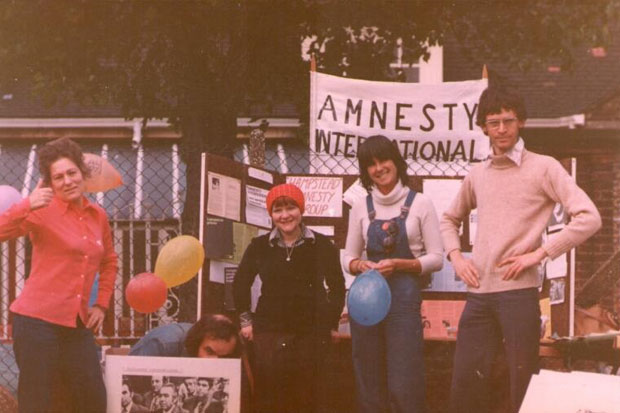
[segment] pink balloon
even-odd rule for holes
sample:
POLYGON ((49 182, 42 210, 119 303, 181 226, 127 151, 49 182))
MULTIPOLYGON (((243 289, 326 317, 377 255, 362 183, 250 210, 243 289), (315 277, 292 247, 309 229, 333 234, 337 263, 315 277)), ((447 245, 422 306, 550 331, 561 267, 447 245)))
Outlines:
POLYGON ((86 192, 101 192, 113 189, 123 184, 122 178, 119 172, 105 159, 97 155, 89 153, 84 153, 84 159, 85 163, 90 170, 90 176, 86 181, 86 192))
POLYGON ((10 186, 6 185, 0 185, 0 214, 5 212, 7 210, 14 204, 22 200, 21 194, 14 188, 10 186))
POLYGON ((165 282, 153 273, 140 273, 131 279, 125 290, 125 297, 130 307, 139 312, 147 314, 156 311, 164 305, 167 297, 167 288, 165 282))

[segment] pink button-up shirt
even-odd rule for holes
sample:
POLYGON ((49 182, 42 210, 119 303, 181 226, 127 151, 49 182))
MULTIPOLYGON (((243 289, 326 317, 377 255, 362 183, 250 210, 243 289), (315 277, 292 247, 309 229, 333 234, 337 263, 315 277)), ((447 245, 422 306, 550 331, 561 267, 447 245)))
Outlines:
POLYGON ((21 294, 11 305, 10 310, 15 313, 44 320, 62 326, 75 327, 78 314, 85 325, 87 321, 87 307, 96 271, 100 273, 98 295, 96 304, 106 309, 113 291, 117 268, 117 257, 114 248, 110 229, 105 211, 85 198, 82 208, 54 197, 50 204, 46 207, 31 211, 28 197, 16 204, 0 216, 0 242, 25 235, 29 236, 33 246, 31 271, 21 294))

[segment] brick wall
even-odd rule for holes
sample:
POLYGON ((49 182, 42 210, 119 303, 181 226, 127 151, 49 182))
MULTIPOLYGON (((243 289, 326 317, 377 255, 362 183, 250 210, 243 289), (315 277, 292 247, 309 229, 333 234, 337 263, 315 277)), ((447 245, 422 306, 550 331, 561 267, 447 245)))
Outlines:
MULTIPOLYGON (((576 292, 580 291, 581 287, 589 278, 620 246, 620 153, 613 151, 607 154, 594 154, 579 156, 577 160, 577 183, 592 199, 598 208, 602 218, 603 228, 584 244, 577 248, 576 257, 576 292)), ((617 283, 614 289, 602 303, 620 313, 620 283, 617 283)))

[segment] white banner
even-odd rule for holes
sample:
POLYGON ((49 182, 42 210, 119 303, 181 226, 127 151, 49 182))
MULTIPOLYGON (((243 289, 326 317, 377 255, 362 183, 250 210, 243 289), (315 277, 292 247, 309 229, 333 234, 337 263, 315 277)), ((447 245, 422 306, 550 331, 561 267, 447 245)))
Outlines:
POLYGON ((467 162, 483 159, 488 151, 488 139, 475 123, 478 100, 488 83, 486 79, 435 84, 405 83, 368 81, 337 77, 316 72, 311 72, 310 139, 312 173, 332 173, 329 163, 342 166, 342 159, 349 158, 347 164, 354 164, 358 145, 367 137, 379 134, 384 135, 396 142, 407 163, 424 162, 438 163, 449 162, 467 162))

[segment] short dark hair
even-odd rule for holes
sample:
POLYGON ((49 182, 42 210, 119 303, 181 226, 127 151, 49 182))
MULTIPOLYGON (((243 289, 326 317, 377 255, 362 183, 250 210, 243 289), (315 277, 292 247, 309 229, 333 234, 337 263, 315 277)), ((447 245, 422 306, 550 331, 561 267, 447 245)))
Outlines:
POLYGON ((514 89, 503 86, 491 86, 483 91, 479 99, 476 121, 477 125, 481 127, 485 125, 487 115, 500 113, 503 110, 510 110, 514 111, 520 121, 525 121, 527 117, 526 107, 522 96, 514 89))
POLYGON ((358 157, 360 178, 363 186, 366 190, 370 192, 373 182, 368 172, 368 167, 374 163, 374 159, 381 161, 392 160, 397 168, 397 174, 404 186, 408 185, 407 165, 396 145, 386 137, 382 135, 375 135, 367 138, 363 142, 358 148, 358 157))
POLYGON ((210 388, 211 387, 213 386, 213 378, 201 377, 200 376, 197 380, 197 382, 204 381, 208 382, 210 388))
POLYGON ((230 357, 239 357, 241 353, 240 342, 238 335, 238 330, 230 318, 221 314, 210 314, 204 316, 189 329, 185 339, 185 347, 189 356, 196 357, 198 354, 199 347, 205 337, 227 341, 234 337, 236 341, 235 349, 233 353, 230 357))
POLYGON ((132 385, 131 385, 129 381, 124 380, 122 383, 122 386, 127 386, 129 393, 133 393, 132 385))
POLYGON ((68 138, 60 138, 49 142, 44 145, 38 150, 39 166, 39 171, 44 184, 50 185, 51 181, 50 170, 52 164, 62 158, 67 158, 73 162, 80 170, 84 178, 88 178, 90 175, 90 171, 84 161, 82 150, 78 144, 68 138))
POLYGON ((174 383, 169 382, 162 385, 161 389, 166 388, 171 388, 172 390, 173 395, 177 395, 178 393, 177 387, 173 384, 174 383))

